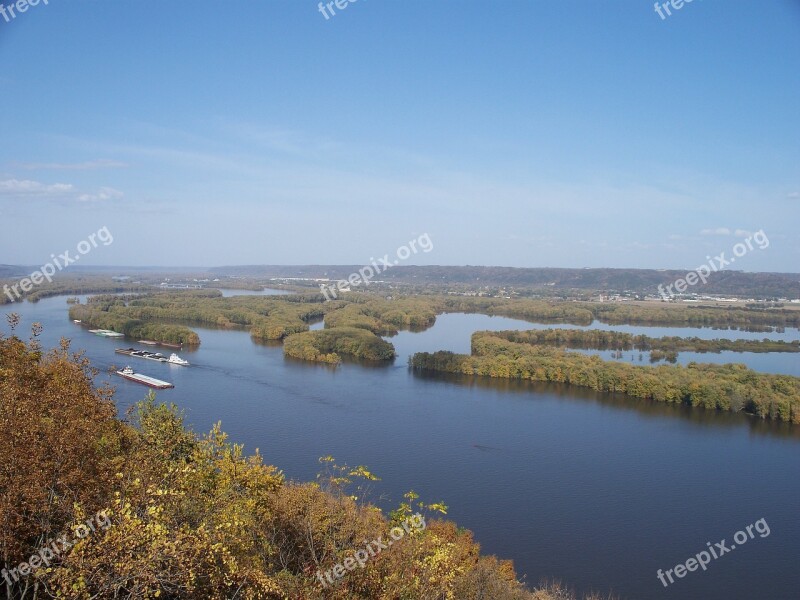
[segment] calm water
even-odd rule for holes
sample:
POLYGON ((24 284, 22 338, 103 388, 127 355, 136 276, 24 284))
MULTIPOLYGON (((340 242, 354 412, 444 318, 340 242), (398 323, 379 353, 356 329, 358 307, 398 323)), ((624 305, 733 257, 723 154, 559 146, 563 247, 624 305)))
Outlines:
MULTIPOLYGON (((375 486, 375 495, 388 494, 387 508, 400 501, 403 492, 413 488, 427 501, 443 500, 450 508, 449 516, 475 533, 484 550, 511 559, 531 583, 554 577, 585 591, 612 591, 629 600, 797 600, 800 581, 797 560, 800 555, 800 428, 767 423, 740 415, 711 413, 542 384, 486 380, 456 376, 411 374, 404 361, 414 351, 445 349, 468 353, 472 330, 539 327, 505 318, 476 315, 443 315, 426 333, 403 332, 391 339, 401 356, 391 365, 380 367, 345 364, 336 369, 284 359, 280 345, 255 344, 246 332, 196 328, 204 343, 197 351, 180 353, 194 364, 185 368, 132 359, 134 368, 176 384, 176 389, 158 393, 160 399, 180 404, 196 431, 206 431, 219 419, 232 439, 261 449, 267 461, 282 468, 289 478, 310 480, 318 470, 317 457, 329 454, 352 465, 365 464, 384 479, 375 486), (655 571, 672 568, 706 548, 706 543, 724 539, 764 517, 772 534, 752 541, 664 589, 655 571)), ((99 338, 69 321, 63 297, 17 306, 28 326, 34 319, 45 324, 44 344, 53 346, 61 335, 69 337, 102 369, 125 363, 113 350, 123 342, 99 338)), ((116 386, 120 411, 146 394, 147 388, 105 374, 116 386)), ((667 334, 745 337, 744 332, 678 329, 667 334)), ((758 338, 788 339, 782 334, 761 334, 758 338)), ((635 332, 649 333, 655 328, 630 328, 635 332)))

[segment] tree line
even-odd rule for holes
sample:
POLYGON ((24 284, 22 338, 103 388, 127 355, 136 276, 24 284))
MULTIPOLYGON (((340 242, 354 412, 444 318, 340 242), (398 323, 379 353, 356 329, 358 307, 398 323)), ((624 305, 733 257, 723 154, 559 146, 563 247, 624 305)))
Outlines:
POLYGON ((758 340, 739 339, 733 340, 721 338, 713 339, 703 339, 696 337, 667 336, 656 338, 643 335, 633 335, 628 333, 591 329, 587 330, 573 329, 545 329, 547 330, 501 331, 493 332, 495 336, 514 342, 534 345, 539 344, 569 348, 608 350, 634 350, 645 351, 719 353, 724 351, 766 353, 773 352, 800 352, 800 340, 788 342, 768 339, 758 340))
POLYGON ((410 365, 415 369, 467 374, 500 378, 558 382, 588 388, 602 392, 620 392, 630 396, 717 410, 742 411, 762 417, 800 424, 800 378, 760 373, 738 364, 717 365, 693 363, 686 365, 637 366, 613 361, 604 361, 598 357, 551 347, 510 341, 491 332, 478 332, 472 336, 472 355, 466 355, 449 352, 417 353, 410 358, 410 365))
POLYGON ((711 327, 768 331, 773 328, 788 327, 800 327, 800 310, 735 307, 712 307, 699 305, 606 303, 546 299, 463 297, 448 297, 443 300, 444 312, 476 312, 484 314, 506 316, 541 323, 563 323, 588 326, 596 320, 606 324, 619 325, 656 325, 686 327, 711 327))

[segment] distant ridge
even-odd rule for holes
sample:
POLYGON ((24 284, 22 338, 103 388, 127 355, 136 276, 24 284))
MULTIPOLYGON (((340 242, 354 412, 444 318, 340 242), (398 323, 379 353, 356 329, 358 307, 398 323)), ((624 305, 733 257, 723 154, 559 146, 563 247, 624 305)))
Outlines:
MULTIPOLYGON (((558 289, 567 290, 629 291, 640 293, 655 293, 659 284, 668 285, 688 274, 686 269, 554 268, 525 268, 493 266, 399 265, 390 268, 376 276, 375 280, 412 284, 464 286, 479 286, 558 289)), ((303 278, 343 280, 366 265, 318 265, 250 265, 209 267, 119 266, 73 266, 58 275, 67 277, 81 273, 100 275, 141 275, 146 277, 179 275, 197 277, 303 278)), ((706 285, 699 283, 691 288, 689 292, 759 298, 800 298, 800 273, 777 273, 724 270, 711 274, 706 285)), ((9 265, 0 265, 0 279, 26 277, 38 267, 9 265)))
MULTIPOLYGON (((405 283, 486 285, 495 286, 540 287, 619 291, 654 291, 659 284, 667 285, 686 275, 687 270, 677 270, 593 268, 527 268, 484 266, 416 266, 401 265, 392 267, 374 278, 405 283)), ((706 285, 698 284, 691 291, 696 292, 761 297, 771 296, 800 298, 800 273, 755 273, 726 270, 713 273, 706 285)), ((292 277, 344 279, 365 265, 252 265, 219 267, 209 269, 215 275, 262 277, 292 277)))
POLYGON ((22 276, 26 275, 32 272, 35 269, 22 266, 14 265, 8 265, 0 264, 0 279, 4 278, 8 278, 22 276))

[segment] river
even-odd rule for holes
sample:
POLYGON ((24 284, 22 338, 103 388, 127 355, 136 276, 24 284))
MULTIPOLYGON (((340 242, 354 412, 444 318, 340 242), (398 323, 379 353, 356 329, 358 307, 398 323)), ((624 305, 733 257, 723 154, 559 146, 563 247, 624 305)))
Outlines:
MULTIPOLYGON (((196 351, 180 353, 193 364, 186 368, 133 359, 136 370, 175 383, 176 389, 157 393, 160 400, 177 403, 196 432, 208 431, 217 420, 233 440, 257 449, 291 479, 312 480, 320 468, 317 458, 329 454, 351 465, 365 464, 383 479, 374 486, 374 501, 384 507, 394 507, 411 488, 427 502, 443 501, 450 507, 448 517, 474 532, 484 551, 514 560, 517 571, 533 585, 545 578, 561 580, 581 591, 612 592, 627 600, 796 600, 800 586, 800 518, 800 428, 745 416, 664 405, 551 384, 487 380, 462 376, 412 374, 405 364, 412 352, 448 349, 466 353, 474 330, 548 327, 501 317, 456 314, 439 316, 433 328, 419 333, 403 332, 391 338, 400 356, 390 365, 376 367, 347 362, 336 369, 284 358, 280 345, 255 343, 247 332, 195 328, 203 342, 196 351), (771 535, 754 539, 708 565, 708 571, 691 572, 666 589, 655 576, 658 569, 671 569, 724 538, 730 544, 734 533, 762 518, 768 523, 771 535)), ((24 317, 23 338, 34 320, 44 324, 43 345, 54 346, 63 335, 87 355, 117 389, 116 398, 121 414, 148 389, 106 373, 112 365, 124 366, 125 360, 113 348, 138 344, 97 337, 68 319, 64 297, 13 306, 24 317)), ((655 335, 749 338, 747 332, 686 328, 625 327, 612 329, 655 335)), ((797 375, 798 354, 787 354, 753 367, 778 371, 784 359, 797 375)), ((797 339, 797 329, 778 333, 758 333, 756 339, 797 339)), ((751 362, 757 355, 735 354, 735 362, 751 362)))

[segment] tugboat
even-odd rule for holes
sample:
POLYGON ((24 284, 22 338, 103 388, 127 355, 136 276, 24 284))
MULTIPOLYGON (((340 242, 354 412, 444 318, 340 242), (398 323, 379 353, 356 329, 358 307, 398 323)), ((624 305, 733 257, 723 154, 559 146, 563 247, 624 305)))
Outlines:
POLYGON ((190 364, 189 362, 179 357, 176 353, 172 353, 167 361, 170 364, 185 366, 189 366, 190 364))
POLYGON ((157 389, 165 389, 174 388, 175 386, 171 383, 160 380, 144 375, 135 373, 130 366, 126 366, 122 371, 116 371, 117 374, 126 379, 138 383, 157 389))

